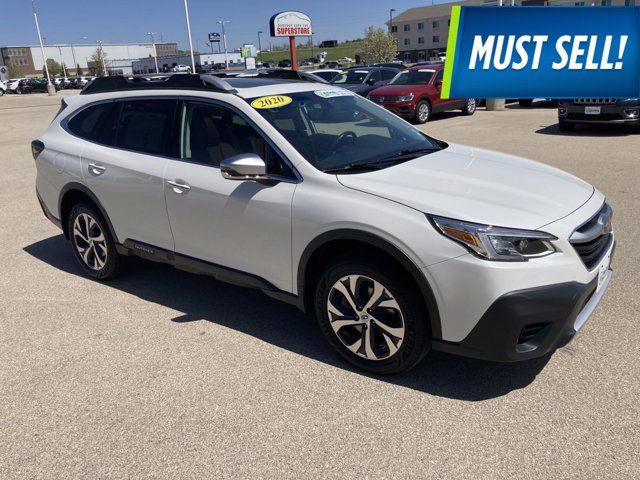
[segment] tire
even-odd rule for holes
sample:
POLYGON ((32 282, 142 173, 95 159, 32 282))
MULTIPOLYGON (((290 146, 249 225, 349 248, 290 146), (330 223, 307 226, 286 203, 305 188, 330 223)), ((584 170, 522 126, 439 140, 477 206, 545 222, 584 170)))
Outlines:
POLYGON ((570 123, 560 120, 558 124, 559 126, 560 131, 566 132, 573 131, 575 127, 575 124, 570 123))
POLYGON ((389 263, 381 261, 374 257, 355 254, 338 258, 323 271, 318 281, 315 293, 315 314, 322 334, 344 359, 357 367, 376 374, 393 374, 409 370, 422 360, 430 349, 431 339, 427 312, 416 287, 408 279, 403 271, 389 263), (368 309, 366 303, 373 302, 372 308, 368 309), (337 322, 346 322, 337 327, 337 322))
POLYGON ((477 108, 478 103, 478 99, 468 99, 465 104, 465 105, 462 109, 463 116, 464 115, 469 116, 474 114, 477 108))
POLYGON ((114 278, 123 271, 124 257, 118 254, 116 247, 106 222, 95 206, 85 203, 78 203, 72 209, 67 220, 68 231, 73 252, 84 271, 90 276, 99 280, 108 280, 114 278))
POLYGON ((431 106, 427 100, 421 100, 416 106, 414 117, 414 122, 418 124, 422 124, 426 123, 430 119, 431 111, 431 106))
POLYGON ((533 104, 533 99, 520 99, 519 102, 520 107, 525 108, 531 108, 533 104))

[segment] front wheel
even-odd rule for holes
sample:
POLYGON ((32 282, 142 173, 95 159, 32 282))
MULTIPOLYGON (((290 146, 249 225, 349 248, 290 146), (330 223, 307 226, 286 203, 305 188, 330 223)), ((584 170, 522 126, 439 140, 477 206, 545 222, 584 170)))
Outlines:
POLYGON ((408 370, 415 366, 429 351, 430 339, 426 310, 417 289, 400 269, 372 257, 349 255, 338 259, 321 274, 316 291, 315 312, 318 323, 325 338, 347 361, 360 368, 376 374, 392 374, 408 370))
POLYGON ((426 123, 430 119, 431 111, 431 107, 428 101, 422 100, 417 104, 414 116, 415 123, 422 124, 426 123))
POLYGON ((106 222, 98 210, 91 204, 80 203, 74 206, 68 218, 68 230, 74 253, 78 261, 85 272, 94 278, 102 280, 106 280, 116 277, 122 270, 124 259, 117 251, 106 222))
POLYGON ((465 115, 473 115, 475 112, 477 108, 478 101, 475 99, 468 99, 462 109, 462 113, 465 115))

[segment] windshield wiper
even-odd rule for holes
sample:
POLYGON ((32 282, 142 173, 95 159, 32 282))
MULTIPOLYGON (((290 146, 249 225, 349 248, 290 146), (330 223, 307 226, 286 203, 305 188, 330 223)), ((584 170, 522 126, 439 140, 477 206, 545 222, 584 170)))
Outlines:
POLYGON ((422 147, 424 148, 412 149, 405 149, 388 156, 382 158, 375 161, 367 162, 358 162, 339 167, 324 170, 325 173, 337 173, 345 171, 355 171, 378 170, 385 168, 391 165, 416 158, 421 154, 441 150, 437 147, 422 147))

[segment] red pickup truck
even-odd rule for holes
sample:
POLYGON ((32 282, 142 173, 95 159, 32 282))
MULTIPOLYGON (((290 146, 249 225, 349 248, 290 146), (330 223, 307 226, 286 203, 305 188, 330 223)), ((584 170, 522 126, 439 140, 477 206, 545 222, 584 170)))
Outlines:
POLYGON ((478 99, 440 99, 444 69, 443 65, 430 65, 428 66, 415 66, 400 72, 388 85, 376 89, 369 93, 368 98, 372 101, 381 105, 400 116, 418 123, 426 123, 430 118, 432 113, 460 109, 464 115, 472 115, 475 111, 478 103, 478 99))

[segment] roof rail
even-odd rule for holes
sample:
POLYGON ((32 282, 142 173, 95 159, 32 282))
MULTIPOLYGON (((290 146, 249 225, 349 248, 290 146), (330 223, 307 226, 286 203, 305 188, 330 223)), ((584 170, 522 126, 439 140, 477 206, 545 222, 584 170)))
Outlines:
POLYGON ((236 93, 236 90, 224 80, 211 75, 201 74, 175 74, 162 78, 159 74, 157 79, 150 79, 142 77, 134 77, 128 78, 121 76, 117 76, 99 77, 90 82, 84 87, 80 93, 82 95, 121 91, 163 89, 198 90, 207 90, 228 93, 236 93))
POLYGON ((309 72, 297 70, 293 70, 278 68, 264 68, 259 69, 249 70, 237 72, 220 72, 215 75, 221 77, 231 77, 235 79, 250 78, 256 78, 254 77, 264 78, 302 81, 308 81, 320 83, 328 83, 327 81, 309 72))

